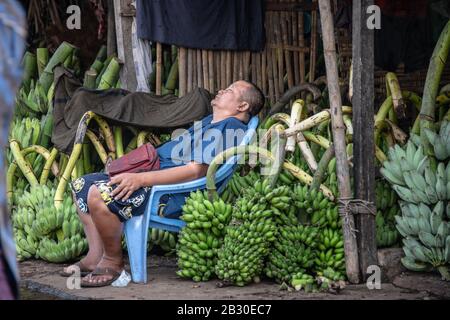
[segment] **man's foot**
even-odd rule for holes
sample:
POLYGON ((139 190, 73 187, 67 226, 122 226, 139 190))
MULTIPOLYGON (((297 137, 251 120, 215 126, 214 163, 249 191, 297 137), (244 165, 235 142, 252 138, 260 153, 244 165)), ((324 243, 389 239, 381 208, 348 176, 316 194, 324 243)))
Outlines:
POLYGON ((94 264, 86 263, 84 260, 86 259, 81 259, 80 261, 76 263, 64 268, 60 273, 60 275, 64 277, 68 277, 72 276, 78 272, 80 272, 80 277, 84 277, 90 273, 94 270, 96 265, 94 264))
POLYGON ((118 278, 122 272, 124 268, 123 261, 103 257, 102 259, 93 272, 90 273, 83 278, 81 282, 81 287, 97 287, 108 286, 118 278))

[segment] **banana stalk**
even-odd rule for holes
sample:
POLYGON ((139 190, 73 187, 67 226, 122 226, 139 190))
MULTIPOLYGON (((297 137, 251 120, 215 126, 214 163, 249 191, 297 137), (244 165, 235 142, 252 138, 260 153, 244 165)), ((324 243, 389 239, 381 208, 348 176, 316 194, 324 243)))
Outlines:
POLYGON ((88 137, 98 154, 103 164, 106 164, 108 156, 107 152, 106 151, 101 143, 99 139, 91 130, 87 130, 86 132, 86 136, 88 137))
POLYGON ((125 153, 126 154, 135 149, 136 149, 137 145, 137 136, 134 136, 126 148, 125 153))
POLYGON ((47 93, 50 87, 53 82, 53 69, 59 64, 64 62, 72 53, 75 47, 67 42, 63 42, 58 48, 52 56, 46 66, 39 78, 39 81, 43 88, 45 93, 47 93))
POLYGON ((33 53, 29 52, 26 52, 23 59, 23 69, 24 67, 23 82, 24 83, 27 93, 30 88, 31 82, 31 81, 34 77, 36 73, 37 66, 36 61, 36 57, 33 53))
MULTIPOLYGON (((382 125, 382 123, 386 118, 390 110, 392 110, 393 105, 393 101, 392 96, 388 96, 381 106, 375 117, 375 128, 374 141, 378 141, 378 140, 382 125)), ((421 99, 418 95, 413 92, 407 91, 403 91, 402 94, 403 99, 412 102, 416 109, 420 110, 421 99)))
POLYGON ((335 148, 331 145, 325 152, 319 162, 318 167, 314 174, 312 184, 311 182, 310 190, 313 190, 318 188, 321 184, 324 178, 327 171, 329 162, 333 159, 335 153, 334 149, 335 148))
POLYGON ((114 129, 114 138, 116 146, 116 157, 119 158, 124 155, 123 144, 123 136, 122 127, 118 126, 115 126, 114 129))
POLYGON ((432 55, 426 79, 424 90, 420 115, 420 132, 422 145, 424 146, 425 154, 429 155, 433 154, 433 148, 430 144, 425 134, 425 128, 432 129, 434 124, 435 108, 435 103, 441 78, 441 76, 447 60, 450 46, 450 20, 444 28, 439 38, 432 55))
POLYGON ((118 61, 115 57, 113 57, 108 65, 108 66, 102 76, 100 82, 98 86, 98 89, 103 90, 107 89, 114 88, 119 78, 120 65, 118 61))
POLYGON ((40 179, 40 184, 42 185, 46 184, 48 179, 49 173, 51 167, 53 175, 56 177, 59 175, 59 169, 57 164, 55 160, 58 154, 58 150, 55 148, 53 148, 49 156, 46 160, 40 179))
POLYGON ((90 146, 85 140, 82 147, 83 168, 85 173, 91 173, 92 171, 92 167, 90 159, 90 146))
POLYGON ((350 115, 346 114, 344 115, 343 116, 343 120, 346 127, 346 137, 348 142, 352 142, 353 131, 352 118, 350 115))
MULTIPOLYGON (((259 154, 259 156, 273 164, 275 159, 271 152, 266 149, 252 145, 247 146, 239 146, 228 149, 218 154, 212 161, 208 168, 206 182, 209 198, 213 199, 216 195, 215 175, 219 165, 224 163, 231 157, 238 155, 245 155, 246 153, 253 154, 259 154)), ((305 184, 311 185, 313 178, 305 172, 290 162, 286 160, 283 164, 283 168, 290 171, 290 173, 296 177, 301 182, 305 184)), ((330 200, 334 201, 334 196, 331 191, 325 186, 321 184, 320 189, 330 200)))
POLYGON ((77 161, 80 156, 85 135, 86 135, 87 128, 91 119, 95 118, 95 114, 91 111, 89 111, 84 114, 79 123, 74 143, 74 146, 66 167, 65 168, 58 185, 55 195, 54 203, 56 208, 60 208, 63 202, 65 190, 68 182, 71 176, 77 161))
POLYGON ((309 131, 303 131, 302 133, 306 140, 314 143, 320 146, 325 149, 328 149, 330 146, 330 141, 324 137, 320 135, 314 134, 313 132, 309 131))
POLYGON ((97 71, 93 69, 90 69, 85 72, 83 87, 84 87, 88 89, 95 89, 95 83, 97 75, 97 71))
POLYGON ((386 75, 386 90, 388 96, 392 96, 393 106, 394 111, 396 116, 402 119, 406 117, 406 105, 403 99, 402 94, 397 76, 392 72, 388 72, 386 75))
POLYGON ((31 186, 35 186, 39 184, 37 179, 33 173, 31 165, 27 162, 25 158, 22 154, 20 148, 19 142, 16 140, 11 140, 10 143, 10 149, 13 156, 18 166, 27 180, 30 184, 31 186))
POLYGON ((308 166, 311 171, 311 172, 315 172, 317 169, 318 165, 313 153, 310 148, 308 142, 307 142, 303 133, 299 132, 297 135, 297 139, 296 140, 298 144, 300 150, 307 163, 308 166))
MULTIPOLYGON (((56 163, 52 163, 52 157, 54 161, 54 159, 58 153, 56 149, 53 149, 51 154, 48 150, 41 146, 34 145, 21 150, 20 152, 23 157, 28 164, 29 165, 28 161, 24 158, 29 154, 34 152, 42 156, 46 161, 43 172, 41 176, 47 171, 47 177, 51 167, 53 175, 57 176, 58 172, 58 167, 56 163)), ((8 201, 12 200, 13 188, 13 183, 16 170, 18 166, 16 161, 14 160, 9 167, 7 173, 7 180, 6 184, 7 196, 8 201)), ((40 181, 41 185, 45 184, 48 180, 46 178, 44 181, 40 181)))
MULTIPOLYGON (((297 135, 295 134, 299 131, 304 131, 312 128, 318 125, 324 121, 326 121, 330 119, 330 110, 326 110, 322 111, 306 119, 297 124, 293 127, 285 130, 285 135, 288 137, 292 135, 297 135)), ((343 106, 342 107, 342 112, 345 114, 350 114, 352 110, 351 107, 343 106)))
POLYGON ((92 118, 97 122, 102 133, 109 151, 115 154, 116 150, 113 133, 108 123, 101 117, 93 113, 92 114, 92 118))
POLYGON ((272 141, 271 148, 271 152, 274 157, 276 161, 273 162, 272 173, 268 178, 270 186, 275 187, 277 181, 282 168, 282 164, 284 163, 285 159, 286 149, 286 145, 287 141, 285 137, 283 139, 282 134, 285 128, 280 124, 273 129, 275 134, 272 141))
MULTIPOLYGON (((305 104, 303 100, 299 99, 293 103, 291 113, 289 127, 293 127, 294 126, 300 121, 304 104, 305 104)), ((286 147, 286 151, 289 152, 293 152, 295 151, 296 141, 296 136, 292 136, 287 139, 286 147)))
MULTIPOLYGON (((98 52, 95 60, 91 66, 90 69, 95 70, 97 74, 98 73, 102 70, 104 65, 103 63, 107 57, 107 50, 106 46, 102 45, 98 52)), ((94 78, 94 82, 95 84, 95 80, 94 78)))

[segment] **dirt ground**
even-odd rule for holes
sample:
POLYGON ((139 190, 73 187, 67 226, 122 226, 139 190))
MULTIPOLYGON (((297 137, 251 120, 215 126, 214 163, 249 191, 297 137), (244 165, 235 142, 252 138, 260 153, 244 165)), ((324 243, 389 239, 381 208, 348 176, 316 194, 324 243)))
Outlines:
POLYGON ((260 283, 242 287, 217 287, 218 280, 211 280, 205 283, 197 283, 179 278, 175 273, 176 269, 176 258, 151 255, 148 259, 148 276, 149 282, 145 284, 137 284, 131 283, 125 288, 86 288, 69 290, 66 285, 66 279, 57 275, 63 265, 50 264, 40 261, 28 261, 20 263, 22 298, 31 300, 40 299, 44 300, 53 299, 68 299, 75 300, 84 299, 155 300, 195 300, 199 299, 210 300, 238 300, 242 299, 249 300, 309 300, 313 299, 352 300, 421 300, 450 299, 450 283, 441 281, 437 274, 403 273, 396 277, 392 283, 383 283, 380 289, 369 290, 366 285, 349 285, 338 294, 322 293, 310 293, 280 290, 280 286, 268 280, 264 280, 260 283))

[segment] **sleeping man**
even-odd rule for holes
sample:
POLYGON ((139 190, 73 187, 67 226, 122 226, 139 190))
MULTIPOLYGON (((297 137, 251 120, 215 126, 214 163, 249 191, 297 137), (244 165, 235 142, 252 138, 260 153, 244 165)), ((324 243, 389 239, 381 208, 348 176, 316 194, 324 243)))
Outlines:
POLYGON ((111 178, 105 173, 95 173, 84 176, 72 182, 71 186, 79 217, 82 222, 89 245, 89 250, 87 255, 77 263, 67 268, 61 274, 65 276, 70 276, 74 267, 78 267, 82 274, 81 287, 99 287, 109 285, 119 277, 124 268, 121 241, 123 226, 123 222, 132 217, 144 213, 150 193, 151 186, 155 185, 174 184, 194 180, 205 176, 209 165, 215 155, 228 148, 238 145, 243 135, 226 133, 239 131, 243 133, 247 130, 247 124, 251 117, 259 113, 264 104, 264 94, 254 85, 245 81, 237 81, 225 89, 220 91, 211 102, 213 113, 195 124, 184 133, 158 147, 157 152, 160 163, 160 170, 137 173, 122 173, 111 178))

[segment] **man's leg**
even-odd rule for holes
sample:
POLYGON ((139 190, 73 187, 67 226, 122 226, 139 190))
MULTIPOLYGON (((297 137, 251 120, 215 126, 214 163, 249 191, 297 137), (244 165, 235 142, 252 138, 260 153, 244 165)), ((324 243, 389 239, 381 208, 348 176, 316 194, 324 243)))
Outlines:
MULTIPOLYGON (((76 207, 79 218, 83 225, 85 234, 88 242, 89 250, 87 255, 82 259, 80 261, 83 266, 84 267, 90 270, 94 270, 97 265, 100 261, 103 255, 103 243, 99 234, 96 228, 91 216, 88 214, 82 213, 78 206, 76 204, 76 199, 73 194, 74 203, 76 207)), ((70 273, 71 267, 68 267, 64 269, 65 272, 70 273)))
MULTIPOLYGON (((90 187, 88 197, 88 205, 90 214, 103 244, 103 256, 97 266, 99 268, 108 268, 120 272, 123 270, 123 259, 121 241, 123 225, 117 216, 110 211, 104 202, 96 186, 94 185, 90 187)), ((95 283, 104 282, 110 280, 113 276, 107 275, 97 276, 89 275, 85 278, 90 282, 95 283)))

